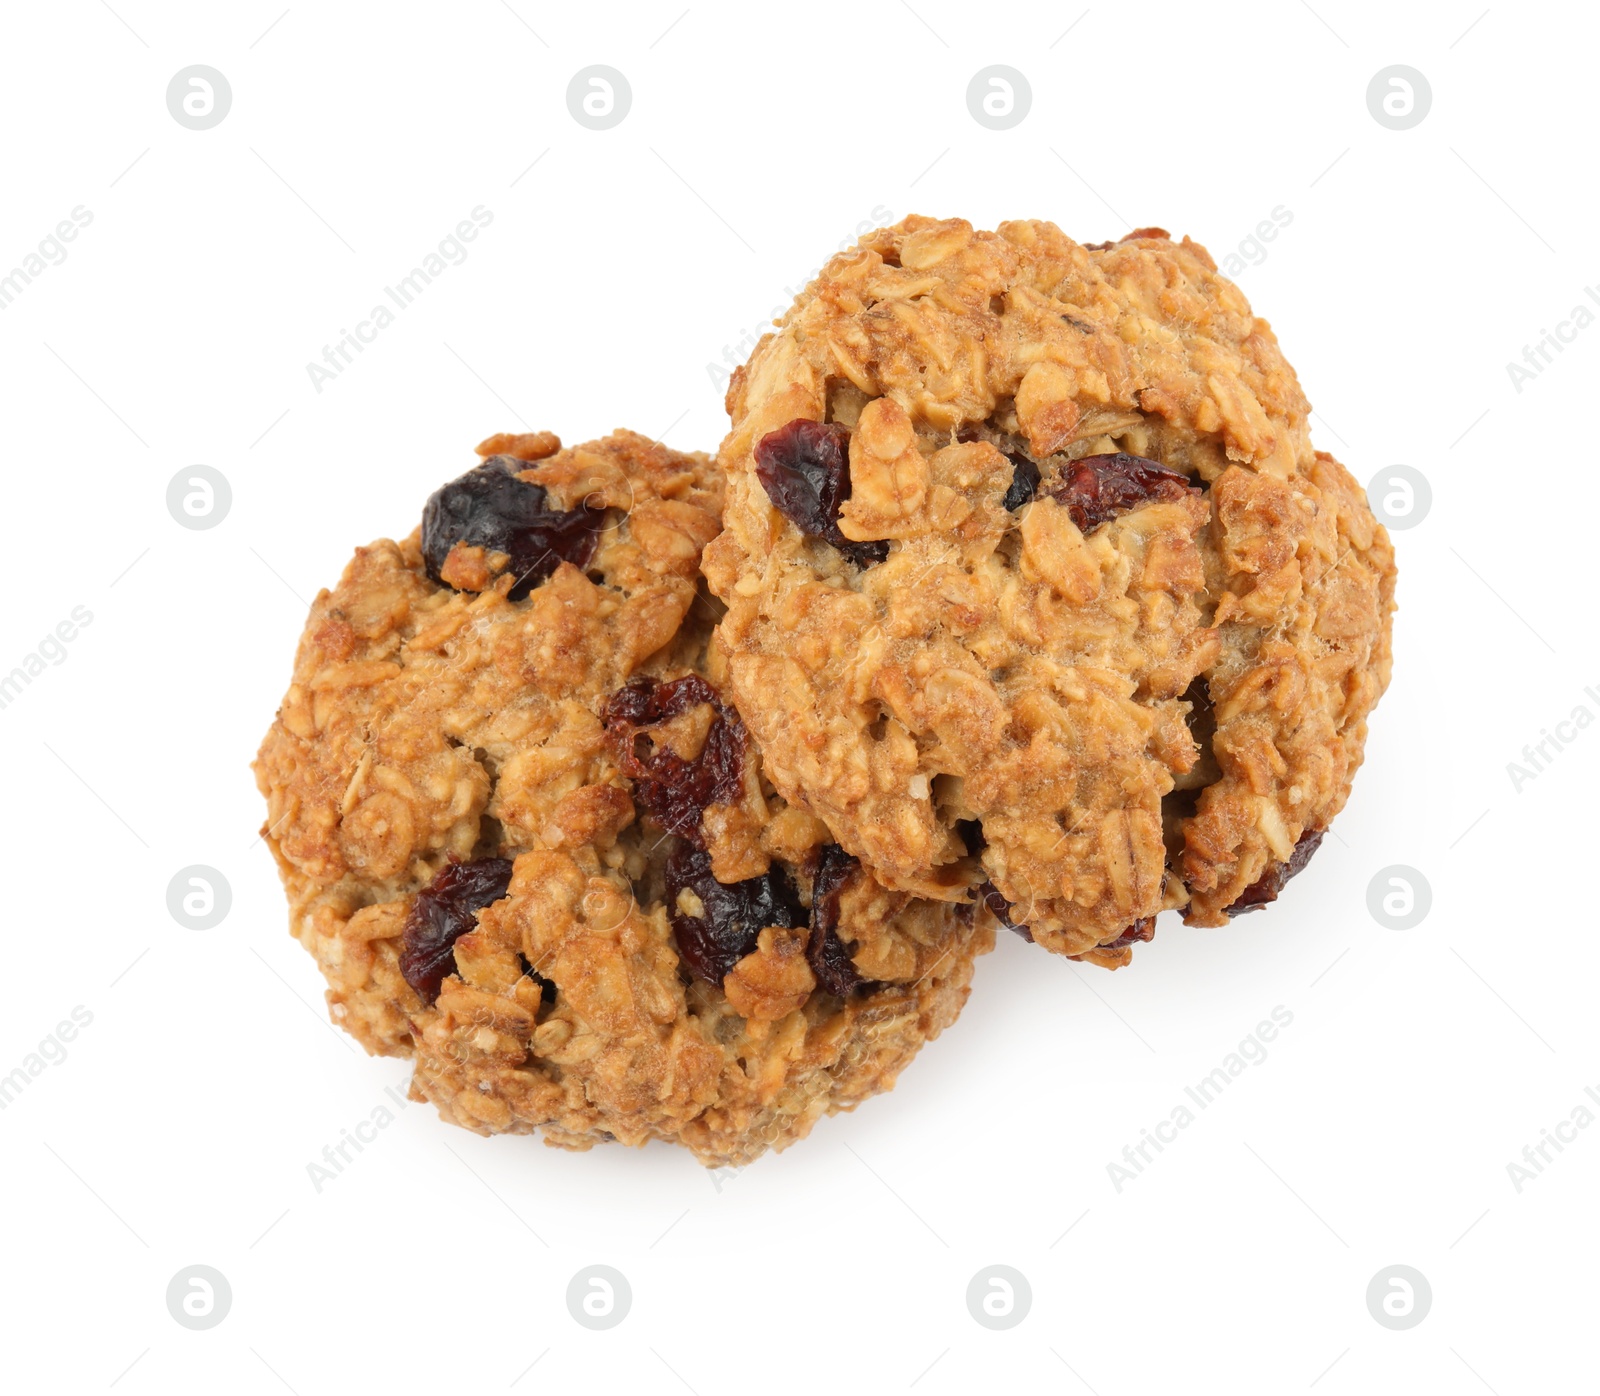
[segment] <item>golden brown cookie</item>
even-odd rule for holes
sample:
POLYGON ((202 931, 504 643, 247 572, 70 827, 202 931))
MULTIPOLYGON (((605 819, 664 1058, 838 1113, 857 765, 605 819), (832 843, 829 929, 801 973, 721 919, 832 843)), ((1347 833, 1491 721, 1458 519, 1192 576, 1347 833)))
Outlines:
POLYGON ((964 221, 911 217, 832 259, 729 384, 724 533, 706 549, 704 571, 729 610, 719 630, 734 702, 762 746, 768 774, 785 799, 812 812, 887 885, 933 899, 974 900, 1058 952, 1117 966, 1165 907, 1204 925, 1271 898, 1347 798, 1370 710, 1387 681, 1394 563, 1387 539, 1348 473, 1310 447, 1307 403, 1270 330, 1199 246, 1148 228, 1100 248, 1080 247, 1049 223, 1015 222, 981 233, 964 221))
POLYGON ((884 889, 833 842, 813 815, 788 807, 763 779, 760 752, 722 692, 724 678, 709 644, 716 606, 697 586, 700 549, 717 532, 722 480, 713 462, 622 433, 565 451, 549 434, 490 438, 478 468, 434 494, 416 534, 358 549, 338 587, 315 600, 287 695, 255 764, 296 935, 323 968, 332 1017, 374 1053, 415 1057, 412 1094, 477 1132, 541 1132, 548 1143, 583 1149, 602 1139, 681 1141, 706 1163, 745 1162, 806 1135, 815 1120, 891 1087, 899 1070, 960 1011, 975 959, 993 940, 967 909, 884 889))

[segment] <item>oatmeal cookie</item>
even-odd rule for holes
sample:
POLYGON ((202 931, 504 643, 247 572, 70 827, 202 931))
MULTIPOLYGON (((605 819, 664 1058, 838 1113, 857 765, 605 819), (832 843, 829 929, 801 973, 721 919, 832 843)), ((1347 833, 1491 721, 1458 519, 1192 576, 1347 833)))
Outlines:
POLYGON ((832 259, 729 384, 724 531, 705 551, 704 572, 729 609, 719 631, 733 696, 784 799, 813 813, 887 885, 931 899, 972 901, 1056 951, 1115 967, 1166 908, 1204 925, 1272 899, 1347 798, 1370 710, 1387 681, 1394 564, 1388 541, 1349 474, 1310 445, 1307 402, 1270 329, 1197 244, 1144 228, 1118 243, 1084 248, 1046 222, 1014 222, 980 233, 964 221, 911 217, 832 259))
POLYGON ((541 1131, 547 1143, 583 1149, 602 1139, 680 1141, 706 1163, 742 1163, 803 1136, 817 1119, 887 1089, 918 1049, 955 1019, 992 930, 962 908, 882 887, 804 810, 789 808, 764 779, 759 751, 730 703, 710 638, 717 605, 699 588, 700 549, 718 531, 722 483, 714 462, 624 432, 567 451, 548 433, 486 440, 480 466, 435 493, 415 534, 358 549, 337 589, 318 595, 299 648, 292 683, 254 766, 269 809, 265 830, 290 900, 292 930, 324 971, 332 1017, 373 1053, 415 1058, 411 1095, 478 1133, 541 1131))

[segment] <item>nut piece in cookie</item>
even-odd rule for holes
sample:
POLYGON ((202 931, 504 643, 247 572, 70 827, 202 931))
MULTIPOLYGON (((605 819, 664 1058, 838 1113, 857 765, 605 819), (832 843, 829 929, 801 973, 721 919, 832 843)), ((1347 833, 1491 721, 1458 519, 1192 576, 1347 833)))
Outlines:
POLYGON ((890 888, 972 906, 1057 952, 1117 966, 1169 908, 1198 924, 1219 924, 1343 806, 1364 739, 1366 717, 1387 683, 1394 566, 1387 538, 1344 469, 1309 445, 1309 406, 1271 331, 1198 244, 1143 227, 1119 242, 1084 248, 1046 222, 1011 222, 985 233, 962 221, 911 217, 833 258, 729 383, 724 531, 705 551, 704 572, 728 611, 717 633, 730 691, 781 797, 823 821, 833 840, 890 888))

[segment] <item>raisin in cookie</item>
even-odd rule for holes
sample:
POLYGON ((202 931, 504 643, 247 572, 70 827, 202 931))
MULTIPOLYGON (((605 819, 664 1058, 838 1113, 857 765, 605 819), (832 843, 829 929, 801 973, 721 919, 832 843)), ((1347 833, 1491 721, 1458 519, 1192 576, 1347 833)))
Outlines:
POLYGON ((715 604, 697 587, 700 550, 718 529, 722 479, 711 461, 620 433, 567 451, 549 434, 490 438, 481 465, 432 496, 417 534, 359 549, 336 590, 318 595, 296 659, 294 679, 255 765, 270 810, 264 832, 286 884, 293 931, 323 969, 333 1018, 374 1053, 414 1057, 412 1095, 476 1132, 542 1132, 546 1142, 581 1149, 601 1139, 681 1141, 706 1163, 742 1162, 804 1136, 816 1119, 888 1088, 919 1047, 955 1019, 992 930, 962 908, 883 888, 805 811, 787 807, 763 780, 760 753, 729 702, 710 642, 715 604))
POLYGON ((1150 228, 1094 249, 1078 245, 1049 223, 1015 222, 981 233, 964 221, 912 217, 832 259, 729 384, 724 533, 705 550, 705 575, 729 608, 719 632, 734 701, 762 747, 768 775, 790 805, 809 809, 887 885, 930 898, 972 901, 1056 951, 1117 966, 1165 908, 1207 925, 1271 898, 1347 798, 1370 710, 1388 679, 1393 563, 1388 541, 1348 473, 1310 447, 1307 402, 1271 331, 1199 246, 1150 228))

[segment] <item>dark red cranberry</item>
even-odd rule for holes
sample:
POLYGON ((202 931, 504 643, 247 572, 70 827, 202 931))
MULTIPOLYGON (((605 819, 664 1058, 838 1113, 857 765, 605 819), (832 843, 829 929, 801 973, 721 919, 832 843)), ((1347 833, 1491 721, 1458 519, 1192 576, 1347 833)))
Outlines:
POLYGON ((1272 865, 1225 910, 1231 916, 1258 910, 1276 900, 1285 885, 1306 866, 1322 841, 1325 830, 1308 830, 1301 836, 1287 861, 1272 865))
POLYGON ((1119 950, 1127 948, 1136 943, 1153 940, 1155 925, 1155 916, 1136 919, 1121 936, 1101 946, 1101 950, 1119 950))
POLYGON ((804 534, 829 543, 860 569, 884 561, 888 552, 888 541, 860 542, 846 538, 838 526, 840 507, 851 495, 848 455, 848 431, 841 425, 798 419, 762 437, 755 447, 756 474, 773 505, 804 534))
POLYGON ((708 681, 698 675, 690 674, 671 681, 660 681, 645 677, 636 678, 609 699, 606 719, 638 727, 652 726, 680 715, 701 704, 708 704, 725 712, 718 692, 708 681))
POLYGON ((520 601, 564 560, 581 569, 589 564, 598 542, 605 511, 582 506, 569 512, 549 509, 546 492, 540 485, 517 478, 528 464, 509 456, 494 456, 435 492, 424 507, 422 529, 423 553, 428 575, 443 586, 441 571, 453 545, 462 543, 509 555, 511 573, 517 579, 508 596, 520 601))
POLYGON ((455 972, 454 946, 458 938, 476 928, 478 911, 506 896, 512 873, 512 861, 504 858, 490 858, 467 862, 452 862, 439 871, 430 884, 417 894, 404 925, 399 963, 402 975, 426 1005, 436 1001, 444 976, 455 972))
POLYGON ((1008 510, 1017 510, 1034 498, 1041 478, 1038 465, 1023 453, 1007 453, 1007 458, 1013 463, 1014 469, 1012 481, 1002 501, 1003 507, 1008 510))
POLYGON ((1077 527, 1085 534, 1105 523, 1150 501, 1179 499, 1193 490, 1188 477, 1150 460, 1119 452, 1086 456, 1070 463, 1047 492, 1067 508, 1077 527))
POLYGON ((1035 939, 1026 925, 1019 924, 1011 919, 1012 904, 1008 901, 991 880, 986 880, 975 889, 978 898, 1004 927, 1013 931, 1032 944, 1035 939))
POLYGON ((748 734, 736 711, 724 705, 715 689, 699 675, 689 675, 664 683, 645 677, 636 678, 610 698, 604 716, 607 739, 619 765, 635 782, 635 799, 662 827, 700 847, 704 845, 699 823, 707 805, 734 802, 743 792, 744 760, 748 734), (688 761, 648 737, 651 729, 701 704, 710 704, 716 712, 699 755, 688 761))
POLYGON ((718 987, 737 962, 756 948, 760 931, 769 926, 793 928, 804 924, 804 913, 787 876, 776 864, 764 875, 731 884, 720 883, 712 874, 709 854, 681 843, 668 858, 665 869, 666 891, 670 923, 682 962, 695 978, 718 987), (704 908, 704 916, 692 917, 678 908, 679 893, 686 889, 695 893, 704 908))
POLYGON ((840 997, 847 996, 862 983, 850 955, 838 934, 840 894, 861 863, 837 844, 827 844, 820 850, 813 879, 812 904, 807 959, 820 987, 825 991, 840 997))

